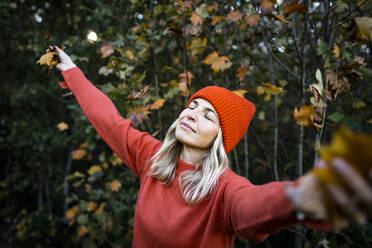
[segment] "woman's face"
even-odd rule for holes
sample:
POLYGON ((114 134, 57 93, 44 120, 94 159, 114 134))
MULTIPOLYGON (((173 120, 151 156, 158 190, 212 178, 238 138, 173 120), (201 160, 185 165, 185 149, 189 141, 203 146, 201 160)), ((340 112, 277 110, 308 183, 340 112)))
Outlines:
POLYGON ((219 119, 216 111, 212 105, 207 100, 200 98, 195 98, 189 105, 179 116, 179 123, 176 128, 175 135, 178 141, 187 146, 194 148, 203 149, 207 149, 211 146, 219 131, 220 127, 219 119))

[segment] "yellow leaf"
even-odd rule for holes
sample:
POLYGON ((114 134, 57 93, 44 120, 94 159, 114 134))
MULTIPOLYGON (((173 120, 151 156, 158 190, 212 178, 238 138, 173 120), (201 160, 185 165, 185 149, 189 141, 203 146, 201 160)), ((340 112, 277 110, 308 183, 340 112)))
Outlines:
MULTIPOLYGON (((112 165, 115 166, 123 164, 123 162, 121 158, 115 153, 113 155, 114 158, 111 162, 112 165)), ((146 113, 147 115, 147 111, 145 111, 146 113)))
POLYGON ((365 102, 364 102, 360 100, 359 101, 353 102, 352 107, 356 109, 358 109, 362 108, 366 106, 365 102))
POLYGON ((57 126, 60 131, 64 131, 64 130, 68 129, 69 126, 64 122, 60 122, 57 126))
POLYGON ((266 93, 269 93, 275 95, 279 94, 283 92, 283 89, 279 87, 277 87, 269 83, 264 83, 263 85, 266 93))
POLYGON ((165 99, 161 98, 160 98, 156 100, 150 107, 151 110, 155 110, 161 108, 163 105, 165 101, 165 99))
POLYGON ((88 203, 86 208, 88 212, 91 212, 95 210, 97 206, 98 205, 94 202, 90 202, 88 203))
POLYGON ((354 20, 356 24, 357 28, 356 39, 359 40, 367 40, 372 41, 372 18, 370 17, 355 17, 354 20))
POLYGON ((334 47, 334 48, 333 52, 335 57, 338 58, 340 56, 340 52, 339 48, 335 42, 334 47))
POLYGON ((234 93, 242 97, 244 97, 244 94, 248 91, 246 90, 240 89, 242 90, 237 90, 233 91, 234 93))
POLYGON ((79 145, 81 146, 78 147, 83 148, 87 148, 88 147, 88 143, 86 142, 79 145))
POLYGON ((74 151, 73 152, 72 158, 75 160, 79 160, 86 156, 87 152, 83 149, 77 148, 79 149, 77 149, 74 151))
POLYGON ((261 0, 260 8, 261 8, 264 14, 267 14, 272 12, 273 10, 273 6, 274 4, 269 0, 261 0))
POLYGON ((80 226, 78 230, 78 237, 82 237, 83 236, 87 233, 88 233, 88 231, 87 227, 83 226, 80 226))
POLYGON ((260 95, 265 93, 264 89, 265 88, 261 86, 257 86, 256 91, 257 89, 257 94, 260 95))
POLYGON ((203 21, 202 17, 200 17, 195 11, 190 18, 190 20, 193 26, 195 26, 202 25, 203 21))
POLYGON ((71 208, 66 211, 65 216, 68 220, 74 219, 76 215, 79 211, 79 207, 77 206, 75 206, 71 208))
POLYGON ((218 23, 223 19, 223 16, 213 16, 211 24, 214 26, 218 23))
POLYGON ((132 52, 133 51, 127 50, 124 52, 127 57, 131 60, 135 59, 134 58, 134 56, 132 52))
POLYGON ((309 126, 313 124, 314 116, 314 106, 310 105, 309 107, 307 104, 303 104, 299 110, 296 107, 294 110, 294 117, 296 121, 299 125, 305 126, 309 126))
POLYGON ((260 111, 258 114, 258 119, 261 120, 265 120, 265 112, 264 111, 260 111))
POLYGON ((39 63, 40 65, 47 64, 45 65, 50 66, 51 63, 54 55, 56 55, 56 52, 47 52, 46 54, 42 55, 38 61, 35 63, 39 63))
POLYGON ((111 191, 119 191, 120 187, 121 189, 121 185, 120 181, 116 180, 114 180, 110 183, 110 187, 111 191))
POLYGON ((99 214, 103 211, 105 204, 106 203, 101 203, 99 208, 95 210, 95 211, 94 215, 98 215, 99 214))
POLYGON ((102 171, 101 167, 97 165, 94 165, 90 167, 88 171, 89 176, 90 175, 93 175, 94 173, 102 171))
POLYGON ((208 8, 207 6, 208 12, 217 11, 218 9, 218 5, 215 1, 212 5, 209 5, 208 8))
POLYGON ((104 169, 108 169, 109 167, 109 163, 108 162, 104 162, 103 161, 102 166, 104 169))

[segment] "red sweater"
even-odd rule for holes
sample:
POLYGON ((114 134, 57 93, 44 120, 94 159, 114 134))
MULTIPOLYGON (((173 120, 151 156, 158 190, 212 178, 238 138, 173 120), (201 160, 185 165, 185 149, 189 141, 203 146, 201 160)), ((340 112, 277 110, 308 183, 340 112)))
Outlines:
POLYGON ((148 170, 150 166, 149 160, 160 148, 162 143, 147 133, 139 131, 133 128, 130 121, 123 118, 119 113, 110 99, 89 82, 79 68, 75 67, 62 73, 65 81, 60 84, 64 88, 68 88, 72 91, 79 103, 84 113, 100 135, 125 163, 140 179, 140 188, 137 200, 135 215, 133 247, 143 248, 148 247, 232 247, 236 234, 254 241, 261 241, 280 229, 297 223, 293 213, 294 208, 284 192, 285 182, 275 182, 259 186, 253 185, 246 179, 236 174, 229 169, 220 178, 219 184, 211 197, 198 204, 188 205, 183 198, 179 187, 178 176, 184 170, 193 169, 194 165, 186 163, 178 159, 177 173, 175 179, 171 185, 167 187, 163 186, 160 181, 148 176, 148 170))

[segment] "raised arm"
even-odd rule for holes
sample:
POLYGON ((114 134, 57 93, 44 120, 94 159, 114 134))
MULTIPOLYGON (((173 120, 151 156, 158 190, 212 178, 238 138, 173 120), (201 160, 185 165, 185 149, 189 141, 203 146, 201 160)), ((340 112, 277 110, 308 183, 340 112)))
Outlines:
POLYGON ((56 48, 62 62, 56 66, 61 71, 65 81, 60 83, 62 87, 70 89, 75 96, 86 117, 105 141, 113 150, 130 168, 137 176, 141 176, 147 164, 146 161, 161 147, 161 142, 154 138, 146 132, 141 132, 133 128, 130 120, 124 119, 119 113, 112 101, 98 89, 90 83, 78 67, 73 63, 68 55, 58 48, 56 48))

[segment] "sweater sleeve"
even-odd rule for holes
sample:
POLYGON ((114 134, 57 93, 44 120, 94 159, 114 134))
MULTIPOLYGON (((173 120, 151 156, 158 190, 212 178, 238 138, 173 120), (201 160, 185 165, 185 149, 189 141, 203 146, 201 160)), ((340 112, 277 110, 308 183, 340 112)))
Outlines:
POLYGON ((70 89, 75 96, 86 117, 105 141, 123 161, 137 176, 141 177, 146 168, 145 167, 147 161, 161 147, 161 142, 145 132, 141 132, 133 128, 130 120, 124 119, 119 113, 112 101, 98 89, 88 81, 79 68, 75 67, 61 73, 66 81, 60 83, 61 87, 70 89))
MULTIPOLYGON (((225 215, 226 221, 230 230, 238 235, 249 239, 253 241, 262 241, 272 234, 277 232, 286 227, 292 226, 301 222, 296 218, 294 206, 286 194, 285 189, 286 184, 295 184, 295 182, 273 182, 263 185, 254 185, 244 178, 232 182, 226 187, 225 194, 225 215)), ((328 223, 317 221, 306 220, 302 222, 310 227, 326 231, 328 231, 333 227, 328 223)))

